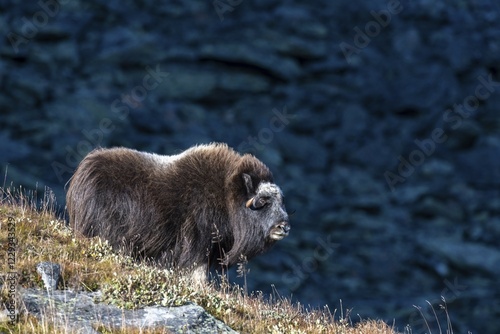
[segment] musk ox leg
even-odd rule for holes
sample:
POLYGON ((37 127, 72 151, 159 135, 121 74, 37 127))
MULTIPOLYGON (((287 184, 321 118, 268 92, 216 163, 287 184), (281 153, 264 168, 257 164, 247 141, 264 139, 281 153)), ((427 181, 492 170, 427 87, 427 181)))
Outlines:
POLYGON ((206 284, 208 280, 208 269, 207 265, 201 265, 196 267, 195 267, 191 274, 191 278, 192 282, 198 286, 202 286, 206 284))

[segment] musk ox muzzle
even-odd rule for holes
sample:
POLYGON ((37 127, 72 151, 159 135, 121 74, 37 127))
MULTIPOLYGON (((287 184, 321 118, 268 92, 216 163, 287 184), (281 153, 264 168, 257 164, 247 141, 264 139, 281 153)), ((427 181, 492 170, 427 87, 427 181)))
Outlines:
POLYGON ((273 226, 270 232, 270 238, 277 241, 282 239, 288 236, 290 230, 290 226, 288 222, 282 222, 273 226))

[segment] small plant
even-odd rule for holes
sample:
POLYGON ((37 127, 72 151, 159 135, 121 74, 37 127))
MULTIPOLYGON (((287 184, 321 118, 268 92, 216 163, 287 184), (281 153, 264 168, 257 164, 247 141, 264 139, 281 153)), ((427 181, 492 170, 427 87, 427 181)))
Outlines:
POLYGON ((179 306, 188 303, 196 296, 197 292, 187 279, 172 270, 145 266, 140 264, 135 266, 134 270, 127 274, 121 275, 114 273, 113 279, 109 283, 102 285, 103 300, 117 306, 129 309, 153 305, 170 306, 179 306))
MULTIPOLYGON (((441 299, 443 303, 439 305, 440 309, 444 310, 446 321, 446 329, 445 334, 452 334, 454 333, 445 298, 442 295, 441 299)), ((439 331, 439 334, 443 334, 443 329, 442 329, 440 320, 436 311, 433 305, 428 301, 426 301, 432 311, 435 320, 439 331)), ((422 307, 413 305, 419 312, 424 322, 429 334, 432 334, 432 331, 427 319, 422 310, 422 307)), ((411 334, 411 330, 407 332, 411 334)))
POLYGON ((243 288, 246 294, 248 293, 247 276, 247 275, 250 271, 251 270, 246 268, 248 263, 247 257, 242 254, 240 257, 239 261, 237 264, 237 273, 238 277, 243 277, 244 281, 243 288))

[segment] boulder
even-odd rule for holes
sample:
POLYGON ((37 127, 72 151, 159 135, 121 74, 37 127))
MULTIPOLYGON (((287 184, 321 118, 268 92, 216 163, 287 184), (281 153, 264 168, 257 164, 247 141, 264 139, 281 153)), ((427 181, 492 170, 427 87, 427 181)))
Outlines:
POLYGON ((237 333, 220 321, 211 316, 202 307, 191 304, 176 307, 161 307, 153 306, 135 310, 124 310, 115 306, 99 303, 100 292, 80 292, 68 290, 61 291, 57 290, 48 295, 46 291, 35 289, 21 289, 20 295, 27 313, 32 315, 43 321, 54 322, 56 327, 87 334, 97 334, 99 326, 113 330, 166 328, 170 333, 198 333, 203 334, 216 333, 233 334, 237 333))

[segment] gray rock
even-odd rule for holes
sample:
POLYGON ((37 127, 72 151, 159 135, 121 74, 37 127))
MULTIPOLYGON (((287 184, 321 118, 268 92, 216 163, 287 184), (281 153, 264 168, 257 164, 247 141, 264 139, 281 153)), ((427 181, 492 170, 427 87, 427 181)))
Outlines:
POLYGON ((412 186, 400 187, 396 188, 392 195, 392 196, 396 202, 402 205, 406 205, 414 203, 422 197, 429 192, 429 187, 422 185, 415 185, 417 186, 412 186))
POLYGON ((460 204, 454 201, 443 201, 434 197, 426 196, 418 203, 412 208, 412 212, 416 215, 426 217, 440 217, 447 218, 452 221, 459 222, 463 221, 464 217, 464 212, 460 204))
MULTIPOLYGON (((394 93, 387 96, 394 111, 398 113, 405 112, 418 112, 426 110, 433 110, 437 107, 445 111, 444 104, 450 104, 454 102, 454 98, 458 95, 458 83, 452 71, 446 67, 431 63, 427 67, 412 66, 402 63, 399 68, 394 71, 398 71, 397 79, 391 82, 394 93), (433 85, 433 89, 429 90, 427 84, 428 80, 435 81, 437 85, 433 85)), ((376 86, 379 83, 373 82, 376 86)))
POLYGON ((121 27, 117 27, 105 31, 102 40, 108 47, 103 48, 99 56, 102 62, 129 64, 141 64, 145 58, 156 62, 158 59, 158 51, 154 35, 128 28, 121 27))
POLYGON ((279 56, 273 53, 269 50, 266 52, 265 50, 259 51, 249 46, 242 44, 216 44, 218 45, 209 44, 201 47, 200 54, 203 58, 227 62, 252 65, 263 69, 276 76, 282 79, 290 79, 298 77, 301 73, 301 68, 295 60, 288 58, 279 56))
POLYGON ((21 159, 27 156, 32 152, 30 146, 22 142, 16 140, 12 140, 8 135, 0 133, 0 141, 2 144, 0 147, 0 159, 4 161, 11 162, 15 160, 21 159))
POLYGON ((494 248, 475 243, 462 241, 455 238, 419 238, 419 245, 431 253, 440 256, 449 263, 465 271, 473 271, 478 270, 483 273, 486 273, 494 277, 498 277, 500 274, 500 251, 494 248))
POLYGON ((25 107, 33 107, 37 103, 47 97, 47 93, 48 81, 42 74, 30 67, 25 67, 16 71, 9 71, 4 88, 5 86, 5 91, 8 91, 10 95, 25 107))
POLYGON ((225 333, 229 334, 238 333, 220 321, 211 316, 201 307, 194 304, 190 304, 177 307, 147 307, 135 310, 124 310, 115 306, 99 303, 100 292, 93 292, 55 291, 49 295, 38 289, 22 289, 20 294, 27 312, 37 318, 52 322, 58 327, 62 327, 71 332, 86 334, 93 334, 98 333, 95 329, 96 324, 112 329, 136 328, 145 329, 164 327, 172 333, 198 333, 202 334, 217 333, 225 333))
POLYGON ((422 174, 428 176, 435 176, 446 177, 452 175, 454 172, 454 166, 448 162, 444 160, 438 159, 431 159, 425 163, 422 167, 422 174))
POLYGON ((370 120, 368 111, 362 107, 356 104, 352 104, 345 107, 344 111, 342 115, 342 129, 347 132, 343 133, 343 134, 347 139, 352 140, 355 138, 360 137, 366 130, 369 125, 370 120))
POLYGON ((158 88, 158 93, 172 99, 190 99, 195 100, 208 97, 213 92, 216 87, 217 79, 216 73, 210 72, 183 70, 174 70, 158 88))
POLYGON ((275 36, 274 44, 274 48, 280 53, 289 56, 305 59, 317 59, 325 57, 327 54, 327 45, 323 42, 313 42, 292 36, 284 36, 281 34, 275 36))
POLYGON ((500 170, 499 166, 500 152, 500 147, 492 146, 487 147, 479 147, 474 150, 471 150, 458 154, 458 171, 461 175, 463 179, 476 187, 496 187, 500 186, 500 170))
POLYGON ((36 267, 37 271, 42 277, 45 287, 49 293, 57 289, 58 282, 61 276, 61 267, 58 263, 44 262, 39 262, 36 267))
POLYGON ((446 142, 447 146, 453 149, 467 149, 473 147, 482 132, 482 130, 474 120, 465 120, 458 128, 452 131, 448 131, 449 136, 446 142))
POLYGON ((252 74, 228 72, 229 73, 223 73, 218 80, 217 86, 224 90, 232 93, 237 92, 251 92, 255 93, 259 92, 263 92, 269 89, 269 81, 265 77, 252 74))
POLYGON ((314 14, 304 6, 297 6, 295 7, 289 4, 280 6, 274 11, 274 15, 278 18, 288 21, 295 22, 289 28, 293 30, 295 34, 303 36, 309 39, 316 38, 324 38, 328 35, 328 30, 326 26, 316 20, 314 14))
POLYGON ((308 168, 311 170, 325 170, 328 166, 328 154, 327 149, 320 145, 318 145, 318 141, 308 136, 299 136, 290 135, 286 136, 277 136, 276 138, 281 152, 285 155, 295 160, 300 161, 308 168))

